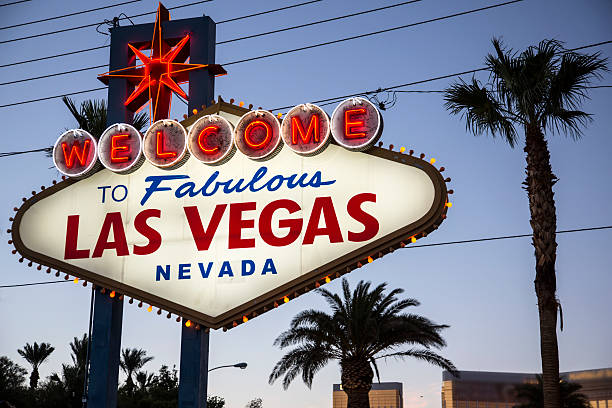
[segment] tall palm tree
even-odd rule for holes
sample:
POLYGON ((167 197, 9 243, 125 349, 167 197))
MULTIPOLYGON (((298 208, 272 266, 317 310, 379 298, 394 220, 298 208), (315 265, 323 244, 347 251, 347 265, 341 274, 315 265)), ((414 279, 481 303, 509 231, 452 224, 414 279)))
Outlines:
POLYGON ((461 114, 465 120, 467 129, 476 135, 489 133, 493 136, 500 135, 512 148, 520 141, 516 127, 522 128, 525 134, 526 172, 526 188, 528 195, 536 263, 535 290, 537 295, 540 326, 540 341, 545 408, 560 408, 557 327, 557 309, 555 264, 556 256, 556 212, 553 189, 557 179, 552 171, 545 133, 565 132, 574 138, 580 138, 583 126, 592 119, 589 114, 578 109, 587 96, 586 92, 591 81, 607 71, 606 60, 600 58, 600 54, 582 54, 566 50, 561 43, 555 40, 545 40, 519 54, 505 48, 496 38, 492 40, 496 54, 489 54, 486 59, 486 65, 490 75, 490 83, 484 84, 473 78, 470 84, 460 80, 445 91, 446 108, 454 114, 461 114))
POLYGON ((376 361, 382 358, 394 357, 398 358, 413 357, 444 368, 456 374, 456 369, 451 362, 430 349, 446 346, 439 332, 449 326, 436 324, 422 316, 403 312, 406 308, 419 305, 418 301, 410 298, 398 300, 396 296, 404 292, 401 288, 385 293, 387 284, 383 283, 372 289, 370 282, 359 281, 352 294, 347 280, 343 278, 342 285, 343 298, 324 289, 317 290, 330 305, 332 313, 311 309, 297 314, 291 321, 290 329, 280 334, 274 344, 284 348, 294 346, 275 366, 269 377, 270 384, 283 375, 283 386, 285 390, 300 373, 305 384, 310 388, 315 374, 331 360, 340 361, 342 386, 348 397, 348 408, 369 408, 368 395, 375 371, 380 380, 376 361))
POLYGON ((40 345, 36 342, 32 345, 26 343, 23 349, 17 349, 18 353, 32 366, 32 371, 30 377, 30 385, 31 389, 35 389, 37 386, 39 378, 40 378, 38 368, 50 355, 55 349, 48 343, 41 343, 40 345))
MULTIPOLYGON (((515 392, 517 399, 523 403, 514 407, 516 408, 543 408, 544 404, 543 397, 543 381, 541 375, 536 375, 536 383, 531 383, 519 384, 515 386, 515 392)), ((583 394, 577 392, 583 387, 579 383, 574 383, 560 380, 560 399, 562 408, 590 408, 589 399, 583 394)))
POLYGON ((127 376, 126 383, 126 387, 129 394, 134 390, 134 383, 132 377, 135 372, 143 367, 143 366, 154 358, 150 356, 146 356, 146 351, 141 349, 131 348, 124 348, 121 353, 120 366, 126 375, 127 376))

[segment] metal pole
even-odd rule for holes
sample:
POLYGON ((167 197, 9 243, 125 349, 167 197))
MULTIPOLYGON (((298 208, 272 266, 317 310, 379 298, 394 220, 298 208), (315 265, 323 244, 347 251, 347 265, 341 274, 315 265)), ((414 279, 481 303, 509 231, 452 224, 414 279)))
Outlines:
POLYGON ((88 375, 89 373, 89 362, 91 346, 92 325, 93 321, 93 312, 95 287, 92 283, 91 299, 90 303, 89 324, 87 340, 87 347, 86 360, 84 370, 85 370, 84 377, 84 381, 82 399, 83 406, 81 407, 85 408, 87 404, 88 375))

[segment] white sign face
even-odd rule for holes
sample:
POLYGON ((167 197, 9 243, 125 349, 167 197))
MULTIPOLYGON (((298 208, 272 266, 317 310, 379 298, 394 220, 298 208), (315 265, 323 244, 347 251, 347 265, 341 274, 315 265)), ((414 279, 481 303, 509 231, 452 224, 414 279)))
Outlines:
POLYGON ((63 182, 32 199, 17 213, 15 246, 28 258, 147 302, 214 328, 231 325, 232 321, 253 312, 260 313, 307 287, 311 289, 362 264, 410 241, 413 236, 437 228, 445 214, 446 186, 435 168, 423 160, 378 148, 368 153, 351 152, 337 145, 331 145, 320 154, 310 157, 297 155, 289 149, 283 149, 272 159, 261 163, 238 153, 227 163, 217 166, 207 165, 192 157, 181 167, 171 170, 162 169, 146 162, 135 172, 125 175, 103 169, 86 179, 63 182))

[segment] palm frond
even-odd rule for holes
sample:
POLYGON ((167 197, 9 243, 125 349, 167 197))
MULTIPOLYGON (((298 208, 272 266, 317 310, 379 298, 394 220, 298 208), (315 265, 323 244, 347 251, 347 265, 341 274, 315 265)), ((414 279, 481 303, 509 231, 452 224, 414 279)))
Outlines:
POLYGON ((377 359, 393 357, 402 359, 406 357, 411 357, 419 359, 440 367, 445 369, 451 373, 454 377, 459 377, 459 373, 458 371, 451 361, 430 350, 414 349, 410 349, 405 351, 395 352, 378 356, 375 358, 377 359))
POLYGON ((458 83, 454 84, 445 90, 445 108, 454 114, 460 114, 466 122, 466 129, 475 135, 479 135, 489 133, 493 136, 501 135, 510 146, 514 147, 518 138, 516 131, 513 124, 513 120, 521 122, 521 118, 517 116, 512 112, 504 109, 501 103, 494 97, 492 92, 481 86, 477 80, 473 78, 471 83, 467 83, 462 80, 458 83))

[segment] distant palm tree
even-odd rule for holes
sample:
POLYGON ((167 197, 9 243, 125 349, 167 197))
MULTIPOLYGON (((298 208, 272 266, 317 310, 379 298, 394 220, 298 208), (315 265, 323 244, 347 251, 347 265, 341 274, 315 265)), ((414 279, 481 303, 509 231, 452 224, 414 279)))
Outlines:
MULTIPOLYGON (((515 386, 515 391, 517 399, 523 403, 513 408, 544 408, 543 387, 542 375, 536 375, 536 383, 531 383, 519 384, 515 386)), ((560 386, 561 406, 564 408, 590 408, 589 399, 583 394, 577 392, 583 387, 579 384, 560 380, 560 386)))
POLYGON ((18 353, 32 366, 32 371, 30 377, 30 385, 31 389, 35 389, 37 386, 39 378, 40 378, 38 368, 50 355, 55 349, 48 343, 41 343, 40 345, 35 341, 33 345, 26 343, 23 349, 17 349, 18 353))
POLYGON ((484 85, 473 78, 470 84, 460 81, 446 90, 446 108, 454 114, 462 114, 468 130, 476 135, 489 133, 493 136, 499 135, 513 148, 520 140, 515 127, 523 128, 525 134, 526 172, 525 186, 528 194, 536 262, 535 290, 537 295, 540 325, 540 342, 543 378, 544 404, 545 408, 559 408, 559 363, 557 337, 557 309, 555 264, 556 256, 556 212, 553 187, 558 180, 552 171, 545 132, 566 132, 574 138, 580 138, 583 125, 591 120, 591 116, 579 109, 581 102, 587 97, 586 92, 592 79, 601 77, 602 72, 607 71, 606 60, 600 58, 598 54, 581 54, 564 49, 560 42, 553 40, 544 40, 535 47, 530 47, 518 55, 511 50, 503 47, 499 40, 493 39, 495 55, 489 54, 485 61, 490 75, 490 83, 484 85))
POLYGON ((146 392, 152 383, 154 375, 154 373, 148 373, 145 371, 138 371, 135 376, 139 391, 144 392, 146 392))
POLYGON ((374 377, 373 367, 379 379, 377 359, 392 357, 400 358, 413 357, 444 368, 457 375, 457 370, 451 362, 429 349, 445 347, 445 342, 439 332, 449 326, 436 324, 421 315, 402 313, 407 307, 420 305, 416 299, 397 300, 396 296, 403 293, 403 289, 395 289, 385 294, 387 284, 383 283, 370 290, 371 283, 360 281, 352 293, 347 280, 342 280, 343 298, 324 289, 317 289, 332 309, 332 313, 311 309, 299 313, 292 319, 290 329, 284 332, 273 343, 283 348, 294 346, 275 366, 269 377, 270 384, 283 375, 283 386, 285 390, 300 373, 305 384, 310 388, 315 374, 331 360, 340 361, 342 386, 348 397, 348 408, 369 408, 368 394, 374 377))
POLYGON ((145 350, 133 348, 124 348, 121 353, 120 366, 126 375, 127 376, 126 385, 128 393, 132 393, 134 389, 134 383, 132 378, 133 374, 142 368, 147 363, 153 359, 153 357, 147 356, 145 350))

